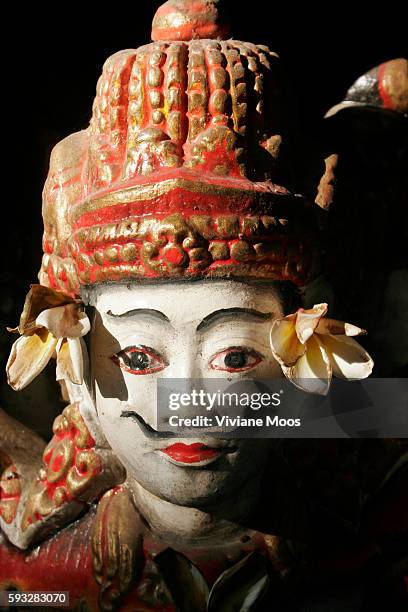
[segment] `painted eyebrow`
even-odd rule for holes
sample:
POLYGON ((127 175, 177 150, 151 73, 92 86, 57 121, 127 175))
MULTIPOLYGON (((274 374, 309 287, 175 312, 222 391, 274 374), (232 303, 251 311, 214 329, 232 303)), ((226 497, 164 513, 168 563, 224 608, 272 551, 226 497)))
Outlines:
POLYGON ((108 316, 116 319, 120 319, 131 318, 137 316, 147 316, 152 317, 158 320, 163 321, 170 323, 169 318, 165 314, 160 311, 153 309, 146 309, 142 308, 140 309, 135 309, 119 314, 113 314, 110 310, 105 314, 108 316))
POLYGON ((221 309, 210 314, 203 319, 196 328, 196 331, 202 331, 208 329, 212 324, 217 323, 221 320, 234 318, 238 315, 242 318, 249 318, 258 321, 264 321, 272 318, 272 313, 264 313, 256 310, 244 308, 232 308, 228 309, 221 309))

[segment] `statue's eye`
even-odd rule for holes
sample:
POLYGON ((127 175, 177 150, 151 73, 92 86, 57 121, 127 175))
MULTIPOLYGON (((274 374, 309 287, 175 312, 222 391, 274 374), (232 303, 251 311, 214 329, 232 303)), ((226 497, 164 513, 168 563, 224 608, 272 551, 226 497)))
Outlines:
POLYGON ((162 370, 168 365, 164 358, 151 348, 141 345, 137 346, 131 346, 124 349, 112 356, 112 360, 120 367, 124 370, 133 374, 139 374, 137 375, 155 373, 162 370))
POLYGON ((244 347, 231 347, 213 356, 210 361, 210 365, 212 369, 220 370, 230 372, 237 372, 249 370, 259 364, 263 360, 263 356, 254 350, 244 347))

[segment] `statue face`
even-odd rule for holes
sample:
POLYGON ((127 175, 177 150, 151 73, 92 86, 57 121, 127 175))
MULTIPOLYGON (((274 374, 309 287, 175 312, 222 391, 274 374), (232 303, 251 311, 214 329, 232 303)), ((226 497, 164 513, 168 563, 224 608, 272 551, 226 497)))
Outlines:
POLYGON ((192 283, 177 283, 157 285, 120 285, 98 289, 94 301, 96 312, 91 337, 91 373, 97 411, 101 427, 114 452, 123 463, 129 476, 156 496, 176 504, 203 507, 231 498, 247 482, 260 474, 270 450, 270 440, 219 439, 206 436, 194 438, 165 438, 155 431, 157 424, 156 387, 158 378, 268 378, 281 376, 281 371, 269 348, 269 332, 273 319, 284 314, 274 285, 251 285, 229 281, 212 282, 200 281, 192 283), (179 444, 191 445, 187 450, 179 444))

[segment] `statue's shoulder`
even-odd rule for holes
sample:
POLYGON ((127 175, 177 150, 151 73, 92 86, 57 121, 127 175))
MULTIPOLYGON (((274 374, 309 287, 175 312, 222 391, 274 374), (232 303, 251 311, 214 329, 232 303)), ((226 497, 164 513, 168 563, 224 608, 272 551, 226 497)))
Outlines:
POLYGON ((78 402, 64 408, 63 412, 55 419, 53 426, 53 436, 48 445, 34 433, 1 411, 0 457, 2 461, 2 470, 0 494, 0 526, 10 542, 19 548, 24 549, 41 542, 75 520, 96 500, 106 491, 123 481, 124 477, 123 469, 111 451, 100 446, 90 432, 81 414, 78 402))
POLYGON ((42 591, 69 591, 70 599, 70 609, 79 609, 81 594, 86 593, 87 610, 97 610, 98 587, 92 575, 91 538, 92 527, 96 512, 92 509, 83 517, 60 531, 56 535, 36 546, 23 551, 10 543, 0 530, 0 591, 15 591, 19 592, 42 591))
POLYGON ((153 560, 155 552, 153 547, 143 540, 144 526, 132 502, 128 490, 124 487, 116 487, 105 494, 97 503, 91 504, 81 517, 36 546, 22 550, 11 544, 0 529, 0 591, 35 592, 43 591, 54 592, 69 591, 69 610, 96 612, 102 610, 115 610, 126 612, 138 605, 145 610, 160 610, 171 612, 175 609, 160 573, 153 560))

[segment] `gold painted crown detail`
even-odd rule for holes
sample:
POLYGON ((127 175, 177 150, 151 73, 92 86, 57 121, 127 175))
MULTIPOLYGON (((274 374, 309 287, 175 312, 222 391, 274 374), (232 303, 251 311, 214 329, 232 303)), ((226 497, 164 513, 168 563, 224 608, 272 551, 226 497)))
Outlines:
POLYGON ((267 47, 234 40, 220 40, 229 30, 220 17, 216 0, 169 0, 158 11, 153 22, 152 35, 154 42, 134 50, 120 51, 108 59, 98 82, 91 123, 88 129, 70 136, 57 145, 52 154, 49 174, 44 190, 44 256, 39 282, 72 294, 78 293, 79 285, 137 277, 209 275, 253 275, 268 278, 290 278, 303 282, 310 272, 300 262, 303 250, 291 245, 287 237, 293 229, 293 240, 300 245, 298 222, 283 230, 289 219, 304 219, 303 204, 279 183, 281 169, 282 109, 278 59, 267 47), (241 227, 251 225, 258 228, 251 236, 242 234, 241 227), (169 217, 172 230, 167 233, 159 230, 169 217), (237 227, 236 231, 223 233, 221 227, 237 227), (236 260, 233 252, 240 253, 241 261, 236 260))

